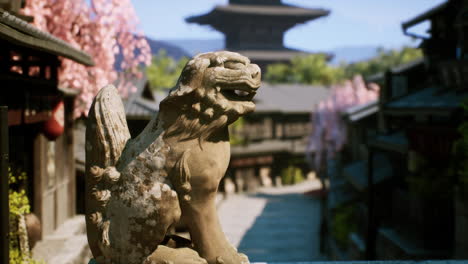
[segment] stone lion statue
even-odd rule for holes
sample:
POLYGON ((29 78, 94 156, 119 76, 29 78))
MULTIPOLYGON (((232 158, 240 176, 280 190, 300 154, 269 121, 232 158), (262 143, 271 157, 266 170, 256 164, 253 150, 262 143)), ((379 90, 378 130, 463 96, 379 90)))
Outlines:
POLYGON ((147 264, 160 263, 169 264, 186 263, 235 264, 248 263, 248 258, 236 250, 227 240, 221 228, 216 211, 215 200, 218 186, 227 169, 230 157, 230 150, 228 126, 242 115, 252 112, 256 106, 252 100, 260 84, 261 75, 259 66, 250 63, 248 58, 232 52, 221 51, 197 55, 187 63, 176 85, 160 104, 159 114, 152 119, 139 136, 131 139, 127 125, 123 105, 116 89, 110 85, 102 88, 94 100, 89 113, 86 134, 86 218, 88 241, 95 260, 100 264, 147 264), (184 246, 169 242, 173 236, 167 231, 181 219, 187 226, 192 240, 184 246))

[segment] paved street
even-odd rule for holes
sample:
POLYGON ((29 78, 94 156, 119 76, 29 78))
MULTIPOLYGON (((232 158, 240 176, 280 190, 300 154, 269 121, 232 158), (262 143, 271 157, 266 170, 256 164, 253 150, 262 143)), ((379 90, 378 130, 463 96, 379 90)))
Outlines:
POLYGON ((275 188, 263 188, 257 194, 234 195, 220 203, 218 211, 223 228, 229 240, 242 252, 248 255, 251 262, 309 261, 314 260, 322 260, 319 250, 320 203, 318 199, 304 196, 303 192, 319 188, 319 181, 308 181, 297 185, 275 188))

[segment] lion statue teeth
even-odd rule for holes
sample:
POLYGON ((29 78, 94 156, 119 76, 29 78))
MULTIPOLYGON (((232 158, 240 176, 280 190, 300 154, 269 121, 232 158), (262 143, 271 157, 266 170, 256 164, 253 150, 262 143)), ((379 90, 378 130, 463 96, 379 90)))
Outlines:
POLYGON ((130 138, 122 102, 116 89, 110 85, 102 88, 94 100, 89 113, 86 134, 86 218, 88 241, 95 260, 99 263, 125 264, 184 263, 239 264, 248 263, 248 257, 238 252, 227 240, 221 228, 216 211, 215 199, 219 183, 226 171, 230 157, 230 151, 228 126, 241 116, 255 110, 253 99, 261 82, 260 68, 241 55, 233 52, 220 51, 196 55, 184 68, 177 84, 160 104, 159 112, 135 139, 130 138), (181 219, 189 229, 191 240, 187 245, 169 242, 178 240, 168 232, 181 219))

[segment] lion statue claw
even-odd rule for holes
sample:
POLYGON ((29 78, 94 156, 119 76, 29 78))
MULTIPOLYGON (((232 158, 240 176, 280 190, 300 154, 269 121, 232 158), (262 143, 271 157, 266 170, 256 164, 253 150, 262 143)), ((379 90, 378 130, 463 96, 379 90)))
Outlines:
POLYGON ((177 84, 160 104, 160 111, 136 138, 130 138, 122 102, 116 89, 110 85, 102 88, 94 100, 89 113, 86 135, 86 217, 88 241, 95 260, 99 263, 125 264, 158 263, 168 264, 187 263, 236 264, 248 263, 248 257, 238 252, 227 240, 221 228, 216 211, 215 200, 218 186, 227 169, 230 157, 229 133, 227 127, 241 116, 255 110, 253 98, 261 83, 260 68, 241 55, 233 52, 220 51, 198 55, 188 62, 182 72, 177 84), (169 231, 180 220, 187 224, 193 247, 174 248, 166 244, 169 231))

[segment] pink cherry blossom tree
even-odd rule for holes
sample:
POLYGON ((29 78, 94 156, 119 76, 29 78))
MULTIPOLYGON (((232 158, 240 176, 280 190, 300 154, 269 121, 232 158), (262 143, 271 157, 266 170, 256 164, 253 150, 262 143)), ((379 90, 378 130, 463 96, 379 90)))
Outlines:
POLYGON ((346 125, 344 121, 341 117, 345 110, 351 107, 364 104, 378 99, 380 87, 374 83, 367 85, 361 76, 357 74, 354 78, 332 86, 330 96, 316 105, 312 120, 314 130, 309 139, 308 152, 315 152, 315 161, 314 159, 315 168, 318 169, 322 167, 325 160, 333 158, 343 147, 346 143, 347 135, 346 125))
POLYGON ((65 58, 61 58, 61 66, 59 70, 59 85, 79 90, 80 93, 76 101, 75 116, 87 113, 93 98, 100 88, 119 79, 118 89, 124 97, 135 88, 129 80, 140 77, 142 73, 139 70, 139 66, 143 64, 149 65, 151 61, 151 50, 142 32, 138 27, 138 19, 130 0, 28 0, 24 9, 24 13, 34 17, 34 25, 40 29, 46 31, 91 55, 96 65, 92 67, 85 66, 65 58), (123 58, 120 67, 122 71, 117 72, 115 68, 116 56, 120 53, 123 58))

